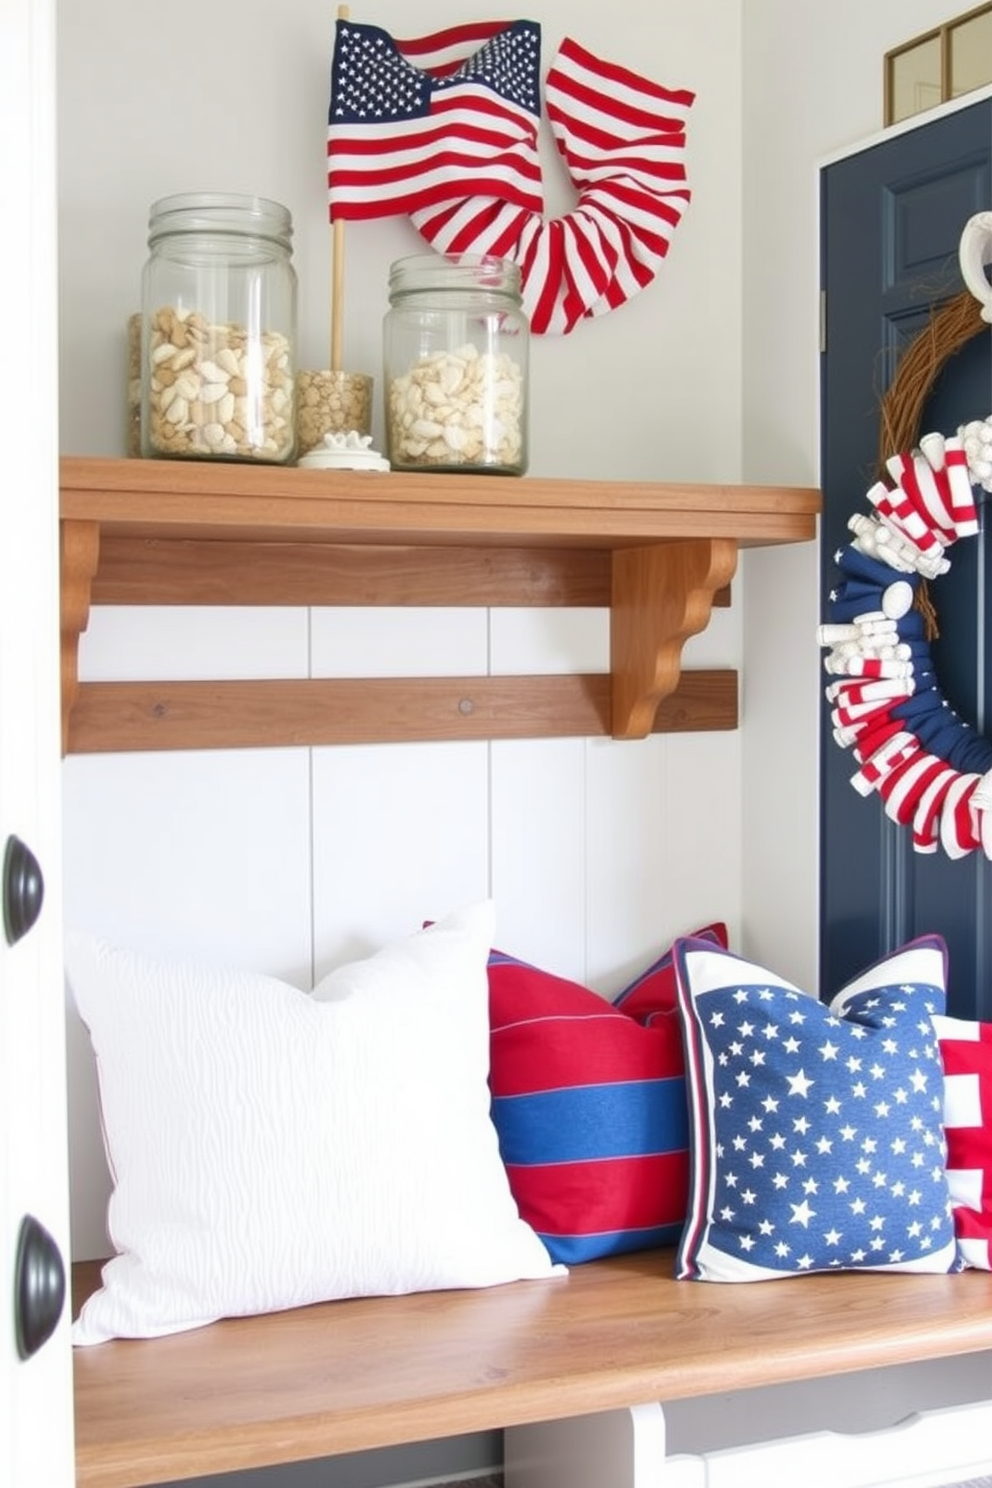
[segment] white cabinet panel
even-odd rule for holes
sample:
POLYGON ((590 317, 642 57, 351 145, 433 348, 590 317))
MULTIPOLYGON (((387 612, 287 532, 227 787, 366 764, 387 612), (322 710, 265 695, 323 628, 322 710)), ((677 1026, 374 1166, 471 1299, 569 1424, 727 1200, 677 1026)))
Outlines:
MULTIPOLYGON (((989 1445, 992 1402, 977 1402, 905 1414, 897 1423, 851 1434, 829 1428, 729 1448, 668 1455, 668 1406, 649 1403, 586 1416, 511 1428, 505 1432, 505 1488, 598 1488, 607 1481, 615 1488, 790 1488, 799 1483, 830 1483, 836 1488, 984 1488, 992 1461, 989 1445)), ((824 1400, 835 1380, 815 1381, 824 1400)), ((704 1396, 702 1402, 714 1416, 713 1400, 704 1396)))

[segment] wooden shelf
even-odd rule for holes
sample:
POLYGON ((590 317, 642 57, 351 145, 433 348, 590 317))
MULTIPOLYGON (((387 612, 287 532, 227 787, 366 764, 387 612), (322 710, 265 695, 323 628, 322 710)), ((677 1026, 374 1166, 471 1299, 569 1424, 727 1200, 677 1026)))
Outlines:
MULTIPOLYGON (((760 1284, 728 1285, 673 1280, 673 1251, 654 1251, 573 1268, 567 1277, 479 1290, 343 1301, 266 1316, 225 1321, 194 1332, 148 1341, 117 1341, 74 1351, 77 1473, 78 1488, 124 1488, 579 1415, 636 1404, 692 1397, 992 1349, 992 1273, 973 1271, 954 1275, 818 1274, 760 1284)), ((76 1303, 98 1284, 97 1265, 75 1267, 76 1303)))
POLYGON ((734 673, 700 671, 688 685, 680 673, 683 642, 706 626, 714 603, 725 602, 740 547, 807 541, 814 537, 821 498, 815 489, 334 472, 217 463, 63 457, 61 465, 63 743, 67 751, 595 734, 641 739, 653 730, 735 727, 738 718, 734 673), (315 679, 308 683, 84 684, 78 681, 78 642, 94 603, 232 605, 593 605, 611 610, 611 676, 389 680, 354 683, 315 679))

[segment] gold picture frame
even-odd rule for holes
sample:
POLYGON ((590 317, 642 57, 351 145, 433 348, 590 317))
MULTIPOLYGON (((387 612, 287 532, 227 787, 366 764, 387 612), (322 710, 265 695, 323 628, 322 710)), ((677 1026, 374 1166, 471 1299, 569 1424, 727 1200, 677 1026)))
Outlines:
POLYGON ((888 51, 884 59, 884 122, 886 127, 992 82, 992 0, 888 51))

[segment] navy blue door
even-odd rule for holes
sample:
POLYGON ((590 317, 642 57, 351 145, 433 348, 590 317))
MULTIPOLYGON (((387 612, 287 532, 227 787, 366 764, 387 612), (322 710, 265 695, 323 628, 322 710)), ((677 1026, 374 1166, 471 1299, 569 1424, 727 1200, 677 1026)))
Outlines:
MULTIPOLYGON (((821 281, 825 296, 825 347, 821 359, 821 476, 824 494, 821 546, 821 613, 835 573, 833 554, 849 540, 847 521, 854 512, 870 512, 865 494, 878 475, 879 407, 903 351, 928 323, 930 310, 963 290, 957 258, 961 232, 970 215, 992 208, 992 101, 986 100, 882 142, 821 171, 821 281)), ((889 822, 876 793, 864 800, 849 782, 858 765, 851 752, 835 744, 824 700, 821 739, 821 996, 828 997, 860 969, 915 935, 936 931, 946 937, 950 953, 949 1012, 992 1019, 992 865, 980 850, 960 860, 914 853, 909 830, 889 822)), ((992 522, 983 522, 982 536, 954 547, 952 572, 930 585, 941 629, 934 651, 942 692, 961 715, 987 733, 992 722, 992 600, 986 592, 992 577, 992 522)), ((960 424, 992 414, 992 337, 979 334, 951 359, 934 385, 918 431, 953 434, 960 424)))

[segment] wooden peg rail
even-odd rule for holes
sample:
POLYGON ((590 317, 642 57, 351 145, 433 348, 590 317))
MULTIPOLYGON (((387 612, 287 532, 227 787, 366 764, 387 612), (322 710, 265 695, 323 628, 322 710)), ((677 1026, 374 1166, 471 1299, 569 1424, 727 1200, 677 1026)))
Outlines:
POLYGON ((737 721, 737 674, 727 670, 680 672, 685 639, 705 628, 714 604, 726 602, 740 547, 808 541, 814 536, 821 496, 812 488, 604 482, 477 476, 321 471, 221 463, 64 457, 61 462, 62 652, 63 749, 68 752, 583 735, 636 739, 655 731, 735 728, 737 721), (77 646, 93 604, 217 605, 598 606, 611 609, 611 675, 272 681, 79 683, 77 646))

